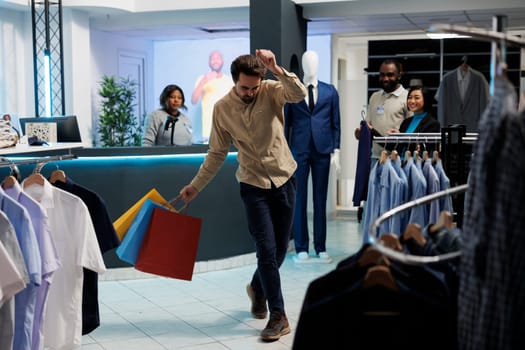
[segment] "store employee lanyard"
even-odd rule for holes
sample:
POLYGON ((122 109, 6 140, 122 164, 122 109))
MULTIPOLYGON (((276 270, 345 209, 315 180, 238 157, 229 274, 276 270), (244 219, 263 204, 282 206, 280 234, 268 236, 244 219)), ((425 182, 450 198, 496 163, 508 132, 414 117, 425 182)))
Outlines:
POLYGON ((171 136, 170 141, 171 139, 171 145, 174 145, 173 138, 174 140, 174 136, 175 124, 178 120, 178 116, 176 116, 168 115, 166 121, 164 129, 164 131, 166 131, 171 128, 171 136))

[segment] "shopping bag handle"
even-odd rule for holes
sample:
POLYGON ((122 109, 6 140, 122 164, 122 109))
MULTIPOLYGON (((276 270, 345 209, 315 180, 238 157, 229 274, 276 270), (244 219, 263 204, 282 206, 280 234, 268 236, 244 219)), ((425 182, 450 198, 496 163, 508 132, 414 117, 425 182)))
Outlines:
POLYGON ((177 209, 175 208, 175 204, 181 200, 182 199, 182 195, 180 193, 178 196, 173 199, 169 200, 168 203, 169 204, 173 207, 176 212, 186 212, 189 206, 189 202, 184 204, 181 208, 177 209))

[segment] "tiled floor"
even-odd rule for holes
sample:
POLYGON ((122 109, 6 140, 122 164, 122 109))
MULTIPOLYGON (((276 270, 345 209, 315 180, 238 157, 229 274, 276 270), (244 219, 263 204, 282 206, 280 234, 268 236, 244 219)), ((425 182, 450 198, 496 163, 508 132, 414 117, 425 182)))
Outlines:
POLYGON ((293 332, 272 343, 261 342, 259 335, 268 320, 253 320, 249 311, 250 304, 245 288, 254 270, 254 264, 246 265, 219 271, 195 273, 191 282, 158 277, 124 280, 100 281, 99 286, 99 299, 101 311, 101 326, 91 333, 82 337, 82 350, 158 350, 162 349, 211 350, 233 349, 246 350, 254 349, 277 350, 291 349, 295 329, 306 289, 311 281, 335 268, 335 264, 358 250, 362 242, 355 216, 350 215, 339 219, 330 220, 328 224, 327 250, 334 259, 330 264, 313 263, 297 264, 292 259, 294 253, 290 251, 281 269, 282 284, 287 314, 293 332))

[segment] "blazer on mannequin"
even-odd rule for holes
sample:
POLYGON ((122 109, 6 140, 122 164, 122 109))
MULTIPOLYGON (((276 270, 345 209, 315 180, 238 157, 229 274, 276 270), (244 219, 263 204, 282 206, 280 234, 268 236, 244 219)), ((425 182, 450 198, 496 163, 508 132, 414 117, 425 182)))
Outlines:
POLYGON ((296 253, 308 252, 307 197, 308 179, 310 171, 312 175, 314 214, 314 247, 316 253, 325 252, 326 230, 326 206, 330 165, 334 163, 336 172, 340 171, 339 157, 340 139, 340 120, 339 97, 337 91, 333 85, 318 80, 318 54, 313 51, 306 51, 302 57, 302 65, 304 73, 303 83, 307 88, 312 85, 312 93, 314 100, 314 105, 311 111, 309 107, 309 96, 297 103, 285 105, 285 131, 287 140, 298 166, 296 172, 297 188, 296 206, 293 229, 296 253))

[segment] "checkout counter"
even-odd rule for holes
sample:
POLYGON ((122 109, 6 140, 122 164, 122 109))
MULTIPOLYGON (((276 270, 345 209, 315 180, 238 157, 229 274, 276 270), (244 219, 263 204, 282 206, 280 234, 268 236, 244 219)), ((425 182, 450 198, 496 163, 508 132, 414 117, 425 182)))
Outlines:
MULTIPOLYGON (((52 147, 39 149, 37 153, 32 153, 28 150, 24 152, 23 157, 50 156, 68 153, 73 154, 76 158, 49 162, 40 171, 46 178, 57 168, 63 170, 71 180, 97 193, 104 199, 111 219, 115 220, 151 189, 155 188, 168 200, 175 198, 182 187, 188 183, 196 173, 207 152, 208 145, 198 145, 179 147, 123 147, 101 148, 76 148, 72 146, 54 150, 52 147)), ((236 153, 233 147, 222 168, 204 190, 188 207, 186 214, 202 218, 202 225, 197 257, 197 261, 221 259, 254 252, 255 250, 248 228, 242 201, 239 194, 239 185, 235 177, 237 166, 236 153)), ((113 249, 103 255, 107 267, 128 267, 128 264, 120 260, 113 249)), ((26 177, 33 171, 35 164, 18 166, 22 176, 26 177)), ((8 157, 14 159, 22 155, 14 154, 8 157)), ((9 174, 6 169, 4 176, 9 174)))

